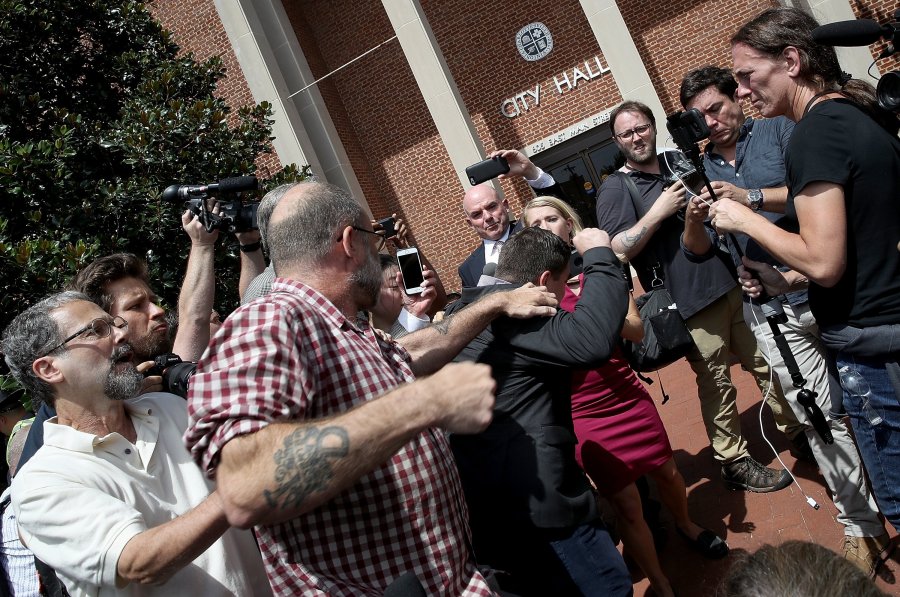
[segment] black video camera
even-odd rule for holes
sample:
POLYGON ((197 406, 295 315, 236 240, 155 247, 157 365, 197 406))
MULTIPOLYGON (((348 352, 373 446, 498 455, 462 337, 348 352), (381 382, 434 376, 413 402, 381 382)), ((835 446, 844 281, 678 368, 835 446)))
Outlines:
POLYGON ((197 363, 193 362, 185 362, 176 354, 168 353, 154 357, 154 365, 144 373, 145 377, 157 375, 162 377, 163 391, 175 394, 186 399, 190 378, 195 374, 197 363))
POLYGON ((699 151, 696 144, 710 136, 710 131, 702 114, 696 108, 675 113, 667 116, 667 128, 677 146, 688 156, 692 150, 699 151))
POLYGON ((185 208, 198 216, 208 233, 216 229, 227 232, 242 232, 258 229, 257 216, 258 202, 244 202, 242 196, 244 192, 257 190, 259 185, 256 176, 242 176, 223 179, 218 182, 205 185, 171 185, 164 190, 162 196, 165 201, 184 201, 185 208), (212 196, 219 202, 219 214, 214 214, 207 202, 212 196))
MULTIPOLYGON (((900 50, 900 8, 894 14, 894 22, 882 25, 870 19, 862 19, 835 22, 817 27, 812 32, 812 39, 820 44, 834 46, 866 46, 883 39, 889 43, 875 61, 891 56, 900 50)), ((876 96, 879 104, 883 109, 900 114, 900 71, 895 70, 881 75, 876 88, 876 96)))

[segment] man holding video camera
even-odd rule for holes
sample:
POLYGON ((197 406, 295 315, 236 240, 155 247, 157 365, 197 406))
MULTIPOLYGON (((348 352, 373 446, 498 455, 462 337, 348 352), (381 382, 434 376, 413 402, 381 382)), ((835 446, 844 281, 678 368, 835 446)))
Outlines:
MULTIPOLYGON (((596 206, 598 226, 610 233, 613 250, 633 263, 644 288, 649 289, 655 280, 662 281, 671 293, 696 345, 687 358, 696 376, 703 419, 715 458, 722 464, 722 477, 728 488, 770 493, 787 487, 792 481, 788 473, 765 467, 750 456, 742 433, 736 401, 736 390, 730 378, 730 353, 735 353, 755 379, 764 396, 768 395, 768 367, 757 349, 754 337, 743 321, 741 293, 736 282, 730 254, 724 252, 703 263, 692 263, 681 249, 681 237, 686 224, 677 216, 687 206, 686 189, 680 180, 673 180, 668 163, 676 157, 667 151, 657 156, 655 119, 650 108, 640 102, 626 101, 612 111, 609 123, 615 142, 626 157, 626 165, 607 179, 601 187, 596 206)), ((773 384, 770 405, 781 410, 788 410, 780 390, 773 384)))
MULTIPOLYGON (((501 199, 493 186, 487 183, 481 183, 470 188, 465 194, 463 200, 463 208, 466 223, 471 226, 482 242, 459 267, 458 271, 463 288, 477 286, 478 281, 484 270, 486 263, 496 264, 503 244, 523 226, 520 221, 510 220, 508 199, 501 199)), ((503 158, 507 162, 509 169, 505 174, 499 174, 497 178, 504 179, 521 176, 538 194, 546 194, 560 196, 559 186, 551 176, 532 163, 530 159, 518 150, 499 150, 490 154, 489 159, 503 158)))
MULTIPOLYGON (((703 115, 710 130, 710 138, 703 155, 706 170, 718 198, 728 198, 748 206, 777 225, 796 231, 796 227, 782 223, 787 197, 785 155, 794 124, 783 116, 760 120, 746 117, 736 95, 737 85, 730 70, 711 66, 690 71, 681 82, 680 99, 685 109, 696 108, 703 115)), ((745 294, 744 319, 756 337, 759 348, 775 373, 797 419, 802 422, 799 438, 806 442, 826 482, 839 513, 838 521, 845 525, 846 538, 843 547, 845 557, 869 574, 875 569, 881 548, 889 540, 869 491, 857 447, 842 418, 828 417, 828 424, 835 443, 827 444, 814 429, 798 399, 800 389, 796 387, 759 302, 748 300, 745 294)), ((774 297, 786 318, 779 326, 808 388, 815 392, 817 406, 825 414, 842 401, 842 392, 838 381, 828 374, 826 350, 819 337, 818 326, 810 310, 807 291, 802 290, 774 297)), ((734 238, 749 261, 756 269, 782 265, 747 235, 735 234, 734 238)), ((711 198, 707 190, 691 201, 704 217, 711 198)), ((792 438, 795 446, 801 443, 792 438)))

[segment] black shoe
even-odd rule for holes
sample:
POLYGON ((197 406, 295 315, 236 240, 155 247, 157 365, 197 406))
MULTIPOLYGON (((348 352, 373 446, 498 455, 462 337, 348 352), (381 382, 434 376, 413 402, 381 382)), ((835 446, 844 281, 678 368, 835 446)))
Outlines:
POLYGON ((730 550, 726 542, 709 530, 705 529, 698 535, 696 539, 692 539, 685 533, 681 529, 676 527, 677 533, 694 549, 699 552, 705 557, 709 559, 721 559, 728 555, 730 550))
POLYGON ((721 475, 724 482, 731 490, 745 490, 760 493, 774 492, 785 488, 792 483, 792 478, 786 470, 779 471, 766 467, 748 456, 736 461, 722 465, 721 475))
POLYGON ((815 457, 812 451, 806 434, 801 432, 794 437, 790 439, 791 447, 790 451, 798 460, 802 460, 813 464, 817 464, 815 457))

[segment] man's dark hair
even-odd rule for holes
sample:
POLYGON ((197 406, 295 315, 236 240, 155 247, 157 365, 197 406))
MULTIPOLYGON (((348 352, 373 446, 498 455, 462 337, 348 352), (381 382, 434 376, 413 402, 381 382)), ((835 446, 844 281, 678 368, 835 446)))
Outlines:
POLYGON ((509 239, 503 246, 494 276, 508 282, 522 284, 535 281, 545 271, 549 271, 554 275, 561 273, 570 263, 571 247, 554 233, 537 227, 529 227, 522 230, 509 239))
POLYGON ((689 102, 708 87, 713 86, 722 94, 729 98, 735 98, 735 93, 737 89, 737 83, 734 78, 731 70, 710 65, 690 71, 682 81, 680 89, 680 102, 685 109, 689 102))
POLYGON ((90 300, 107 312, 111 309, 113 298, 107 291, 108 284, 129 277, 140 279, 149 287, 149 279, 146 264, 134 254, 126 253, 118 253, 98 258, 80 271, 70 285, 70 289, 87 295, 90 300))
POLYGON ((379 253, 379 261, 382 273, 386 271, 392 267, 399 267, 395 259, 391 255, 387 254, 379 253))
POLYGON ((611 132, 614 137, 616 133, 615 128, 615 121, 620 114, 628 112, 636 112, 645 115, 655 130, 655 118, 651 109, 645 104, 637 101, 629 100, 619 105, 610 113, 609 126, 611 132))

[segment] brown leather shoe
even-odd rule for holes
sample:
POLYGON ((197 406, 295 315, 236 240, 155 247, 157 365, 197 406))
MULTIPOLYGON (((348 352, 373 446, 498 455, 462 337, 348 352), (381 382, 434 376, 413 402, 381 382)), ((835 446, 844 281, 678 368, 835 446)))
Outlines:
POLYGON ((860 569, 870 578, 874 578, 879 566, 887 559, 894 546, 886 532, 876 537, 863 537, 845 536, 842 548, 844 557, 860 569))

